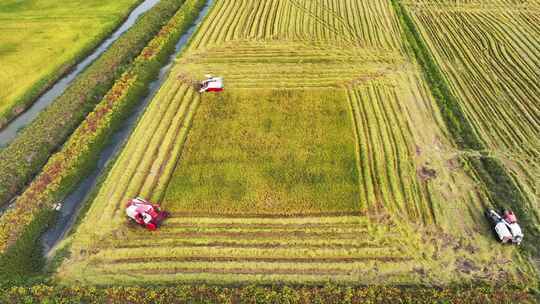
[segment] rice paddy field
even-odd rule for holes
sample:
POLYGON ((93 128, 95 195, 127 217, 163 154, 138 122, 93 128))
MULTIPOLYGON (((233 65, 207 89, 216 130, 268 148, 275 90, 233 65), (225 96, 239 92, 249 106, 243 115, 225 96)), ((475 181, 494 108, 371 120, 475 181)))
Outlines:
MULTIPOLYGON (((219 284, 252 283, 321 283, 331 281, 354 284, 422 284, 433 285, 470 282, 532 283, 535 269, 515 247, 496 245, 482 213, 491 202, 484 186, 462 160, 463 153, 454 144, 419 67, 410 52, 398 18, 390 2, 382 0, 267 0, 217 0, 186 50, 178 57, 170 75, 148 107, 99 189, 79 227, 63 244, 70 252, 54 276, 61 284, 121 284, 200 282, 219 284), (123 212, 126 200, 139 195, 161 204, 172 215, 158 231, 148 232, 129 223, 123 212), (197 94, 193 83, 209 73, 225 77, 225 92, 220 94, 197 94)), ((510 119, 506 128, 524 135, 538 127, 533 95, 515 109, 529 109, 529 124, 510 119)), ((408 1, 418 23, 431 16, 431 7, 443 6, 442 2, 408 1)), ((514 154, 534 162, 534 136, 524 138, 521 147, 533 154, 514 154)), ((440 39, 431 46, 444 67, 443 44, 453 41, 440 39)), ((525 85, 536 85, 530 74, 511 83, 524 92, 525 85)), ((479 113, 473 100, 461 99, 472 117, 479 113)), ((507 144, 496 137, 481 136, 495 147, 507 144)), ((493 128, 483 127, 477 117, 478 132, 500 134, 493 128)), ((521 42, 524 47, 535 47, 533 34, 521 42)), ((475 58, 467 48, 457 47, 468 56, 455 58, 475 58)), ((514 171, 518 174, 535 174, 533 169, 514 171)), ((521 181, 532 188, 533 176, 521 181)), ((534 57, 523 65, 533 70, 534 57)), ((451 17, 438 23, 453 26, 451 17)), ((502 65, 513 59, 500 55, 502 65)), ((483 90, 475 89, 476 97, 481 98, 483 90)), ((479 86, 480 81, 459 83, 479 86)), ((501 110, 512 111, 510 106, 501 106, 501 110)))
POLYGON ((444 74, 468 119, 488 148, 488 153, 501 160, 519 185, 519 189, 528 199, 530 205, 526 208, 538 225, 540 221, 540 82, 540 1, 432 1, 414 0, 404 2, 422 36, 444 74))
POLYGON ((26 108, 21 103, 23 96, 32 91, 40 91, 60 75, 68 70, 81 55, 93 48, 125 18, 133 6, 137 4, 139 0, 126 0, 110 1, 90 0, 86 1, 74 0, 59 1, 49 0, 26 1, 14 0, 2 0, 0 6, 0 119, 3 126, 6 116, 13 117, 12 113, 16 114, 21 112, 26 108))

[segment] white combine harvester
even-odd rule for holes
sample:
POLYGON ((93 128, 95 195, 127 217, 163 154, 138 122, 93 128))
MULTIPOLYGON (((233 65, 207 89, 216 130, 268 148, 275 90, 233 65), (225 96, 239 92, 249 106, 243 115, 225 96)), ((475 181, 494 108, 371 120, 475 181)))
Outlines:
POLYGON ((221 77, 215 77, 211 75, 205 75, 207 79, 201 82, 200 81, 200 86, 199 93, 210 92, 220 92, 224 90, 223 82, 223 78, 221 77))
POLYGON ((510 243, 518 245, 522 242, 524 236, 520 226, 517 222, 517 218, 513 212, 509 210, 505 210, 502 212, 503 216, 499 215, 496 211, 490 209, 486 211, 486 215, 490 220, 493 226, 493 228, 501 243, 510 243))

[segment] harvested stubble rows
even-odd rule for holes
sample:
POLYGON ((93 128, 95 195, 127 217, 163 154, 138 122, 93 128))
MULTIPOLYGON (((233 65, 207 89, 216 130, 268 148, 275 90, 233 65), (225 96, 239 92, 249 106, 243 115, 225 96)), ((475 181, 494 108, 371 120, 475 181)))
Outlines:
POLYGON ((382 79, 386 75, 393 72, 397 64, 403 63, 402 57, 396 53, 383 50, 379 53, 359 48, 347 48, 331 46, 326 42, 314 42, 309 45, 301 42, 271 41, 244 41, 239 46, 234 42, 226 42, 210 49, 195 49, 179 60, 179 64, 192 75, 200 75, 209 70, 218 75, 227 75, 227 89, 255 88, 262 89, 293 88, 333 88, 367 82, 373 79, 382 79))
POLYGON ((139 195, 158 202, 173 170, 181 148, 186 137, 190 122, 200 98, 192 89, 177 81, 168 81, 144 114, 141 120, 114 166, 108 178, 113 182, 104 185, 93 203, 86 221, 93 222, 96 226, 95 233, 100 234, 98 226, 108 230, 110 226, 122 225, 124 221, 124 204, 128 198, 139 195))
POLYGON ((74 272, 84 269, 84 273, 68 273, 72 277, 82 277, 86 280, 96 283, 119 281, 126 283, 135 283, 142 278, 161 282, 200 281, 217 283, 259 280, 272 281, 282 280, 304 282, 334 279, 353 282, 367 276, 374 282, 381 282, 385 280, 400 281, 404 274, 396 269, 410 270, 414 265, 407 247, 397 245, 403 242, 402 234, 398 229, 389 230, 387 226, 371 227, 366 217, 350 216, 351 217, 301 218, 218 218, 174 217, 153 236, 155 242, 135 231, 125 231, 110 241, 110 246, 84 258, 84 267, 71 268, 74 272), (387 274, 380 277, 380 272, 387 274))
POLYGON ((71 257, 65 261, 56 277, 65 282, 115 283, 193 281, 224 283, 256 281, 323 282, 329 279, 354 283, 441 283, 466 280, 521 281, 532 269, 511 247, 491 246, 490 232, 482 223, 482 207, 488 199, 481 186, 459 165, 460 152, 451 144, 436 105, 402 39, 398 21, 388 1, 240 1, 218 1, 150 106, 109 175, 81 226, 70 241, 71 257), (126 199, 137 194, 161 203, 174 214, 159 230, 150 234, 127 224, 122 212, 126 199), (227 93, 219 95, 198 95, 186 84, 209 72, 225 76, 227 93))
POLYGON ((526 208, 527 212, 540 224, 540 127, 540 38, 540 1, 472 1, 465 3, 450 1, 409 0, 405 3, 421 34, 431 50, 437 63, 441 68, 467 117, 489 149, 488 153, 501 160, 514 176, 531 205, 526 208))

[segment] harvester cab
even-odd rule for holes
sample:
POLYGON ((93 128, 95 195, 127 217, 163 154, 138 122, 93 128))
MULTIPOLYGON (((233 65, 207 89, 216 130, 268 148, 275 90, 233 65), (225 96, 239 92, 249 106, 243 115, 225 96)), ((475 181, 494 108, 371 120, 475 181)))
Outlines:
POLYGON ((200 82, 200 86, 199 93, 210 92, 220 92, 224 90, 223 79, 222 77, 215 77, 211 75, 205 75, 207 79, 203 81, 200 82))
POLYGON ((152 203, 141 198, 137 198, 129 200, 126 206, 126 215, 132 220, 136 223, 150 230, 156 230, 163 220, 169 216, 168 212, 162 211, 159 205, 152 203))
POLYGON ((512 211, 508 210, 503 211, 503 216, 499 215, 495 210, 489 209, 491 210, 486 211, 486 215, 491 222, 493 226, 494 231, 499 239, 503 243, 512 243, 518 245, 522 242, 524 236, 522 232, 521 228, 517 222, 517 219, 515 215, 512 211))

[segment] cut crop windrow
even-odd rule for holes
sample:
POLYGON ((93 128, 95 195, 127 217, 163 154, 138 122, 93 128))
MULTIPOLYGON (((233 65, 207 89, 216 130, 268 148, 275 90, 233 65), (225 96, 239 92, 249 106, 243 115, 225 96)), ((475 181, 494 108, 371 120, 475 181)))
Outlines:
MULTIPOLYGON (((538 180, 540 147, 537 135, 540 131, 540 124, 533 117, 539 117, 540 110, 537 96, 540 88, 532 79, 540 77, 539 68, 533 71, 527 66, 539 59, 535 50, 538 46, 538 40, 533 38, 535 31, 523 14, 508 7, 503 11, 495 12, 489 9, 469 12, 460 8, 442 12, 435 3, 428 8, 417 8, 392 1, 403 23, 413 50, 424 68, 432 90, 436 95, 444 118, 454 138, 462 149, 482 150, 482 155, 468 157, 468 161, 489 190, 492 204, 500 208, 513 208, 524 223, 532 240, 540 237, 538 205, 538 180), (501 17, 508 21, 501 26, 501 17), (527 54, 527 56, 518 56, 514 54, 527 54), (527 62, 520 58, 528 58, 527 62)), ((526 244, 533 254, 538 254, 537 241, 526 244)), ((453 8, 452 3, 445 4, 453 8)))

